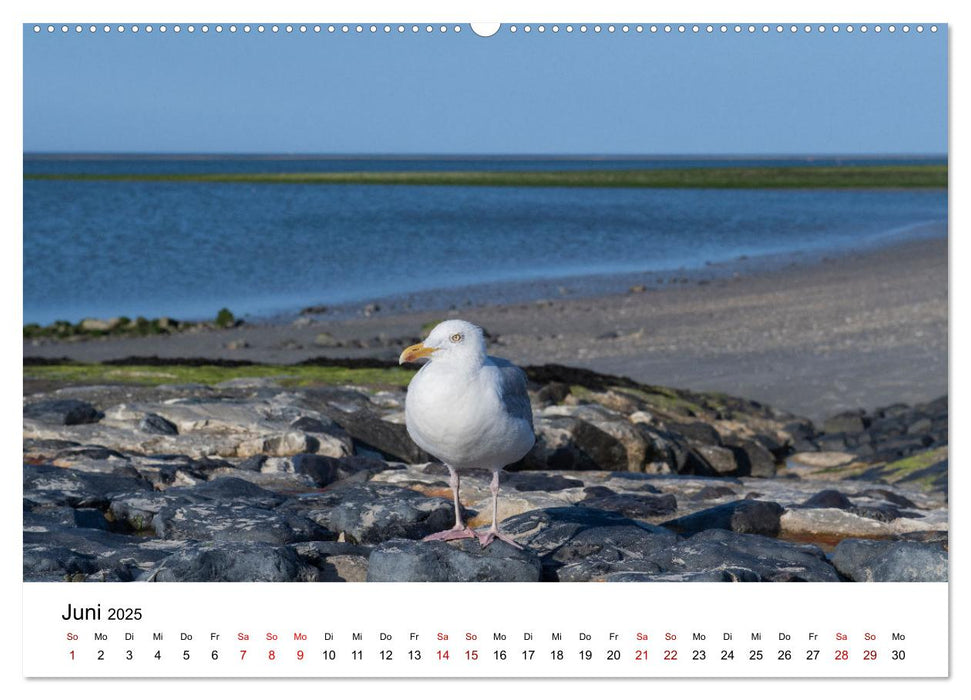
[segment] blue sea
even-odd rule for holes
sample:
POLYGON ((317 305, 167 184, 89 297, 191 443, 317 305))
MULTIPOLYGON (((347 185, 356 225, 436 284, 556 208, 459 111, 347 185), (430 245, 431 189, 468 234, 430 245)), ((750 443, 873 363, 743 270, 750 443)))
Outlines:
MULTIPOLYGON (((755 190, 540 188, 373 185, 310 185, 24 180, 24 323, 122 315, 187 319, 211 318, 222 306, 251 319, 290 315, 311 304, 350 308, 375 300, 449 307, 475 297, 475 289, 515 289, 524 298, 561 280, 618 279, 644 273, 684 272, 722 266, 744 259, 777 264, 799 255, 833 254, 921 237, 946 236, 947 196, 943 190, 755 190)), ((531 170, 930 162, 935 160, 850 158, 720 159, 587 159, 235 157, 85 157, 25 156, 24 173, 151 173, 397 170, 531 170)))

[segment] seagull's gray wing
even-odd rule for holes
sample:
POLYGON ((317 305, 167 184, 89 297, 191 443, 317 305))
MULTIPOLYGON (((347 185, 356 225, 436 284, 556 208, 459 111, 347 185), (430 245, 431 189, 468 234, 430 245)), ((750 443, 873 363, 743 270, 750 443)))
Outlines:
POLYGON ((505 359, 489 356, 488 359, 497 367, 500 380, 499 390, 501 399, 506 409, 512 416, 528 421, 531 428, 533 427, 533 418, 531 406, 527 390, 527 379, 525 373, 517 366, 505 359))

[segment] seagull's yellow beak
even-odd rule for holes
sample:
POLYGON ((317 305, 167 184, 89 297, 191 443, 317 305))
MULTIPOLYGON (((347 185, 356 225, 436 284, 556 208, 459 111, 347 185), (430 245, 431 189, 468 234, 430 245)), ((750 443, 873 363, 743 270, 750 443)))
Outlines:
POLYGON ((399 357, 399 364, 414 362, 422 358, 427 357, 435 353, 439 349, 425 346, 422 342, 408 347, 403 351, 399 357))

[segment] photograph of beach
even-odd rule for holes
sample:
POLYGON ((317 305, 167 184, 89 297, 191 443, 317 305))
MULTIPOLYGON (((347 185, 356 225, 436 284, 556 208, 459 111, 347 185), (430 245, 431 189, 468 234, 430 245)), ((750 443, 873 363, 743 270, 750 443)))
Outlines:
POLYGON ((769 26, 690 38, 627 24, 608 34, 588 25, 506 25, 486 38, 465 25, 278 28, 226 23, 91 33, 24 26, 23 289, 24 581, 498 581, 573 582, 946 581, 948 569, 948 179, 946 30, 880 37, 845 31, 793 36, 769 26), (468 358, 432 385, 427 378, 468 347, 468 358))

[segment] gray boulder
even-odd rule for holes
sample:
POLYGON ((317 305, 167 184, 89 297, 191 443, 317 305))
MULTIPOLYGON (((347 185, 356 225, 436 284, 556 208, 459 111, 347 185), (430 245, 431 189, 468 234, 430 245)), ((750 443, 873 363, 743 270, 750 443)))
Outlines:
POLYGON ((187 544, 144 575, 142 579, 152 582, 281 582, 317 580, 318 573, 316 569, 303 561, 291 547, 275 546, 265 543, 193 542, 187 544))
POLYGON ((427 497, 413 490, 392 485, 370 482, 363 484, 353 483, 321 493, 314 493, 294 497, 279 509, 304 515, 334 533, 344 533, 358 543, 373 544, 395 538, 418 539, 454 525, 454 511, 452 503, 446 499, 427 497))
POLYGON ((838 544, 832 555, 832 563, 841 574, 852 581, 887 581, 922 582, 947 581, 948 564, 946 551, 940 546, 913 541, 888 541, 845 539, 838 544))
POLYGON ((837 571, 826 561, 824 552, 814 545, 798 545, 758 535, 737 533, 721 529, 714 529, 701 532, 665 551, 663 560, 658 561, 665 572, 706 572, 727 569, 745 569, 753 572, 761 581, 840 581, 837 571))
POLYGON ((773 502, 745 499, 724 504, 707 509, 663 523, 663 526, 680 533, 691 534, 715 528, 737 532, 773 536, 777 535, 780 529, 780 518, 784 510, 782 506, 773 502))
POLYGON ((534 582, 539 580, 542 568, 539 558, 528 550, 519 550, 504 542, 497 540, 484 549, 477 540, 467 539, 450 542, 433 541, 427 542, 399 539, 395 539, 379 544, 369 556, 367 581, 501 581, 534 582))
POLYGON ((88 402, 72 399, 60 399, 56 400, 46 400, 30 403, 23 407, 23 417, 42 423, 50 425, 74 425, 96 423, 104 418, 104 414, 88 402))

